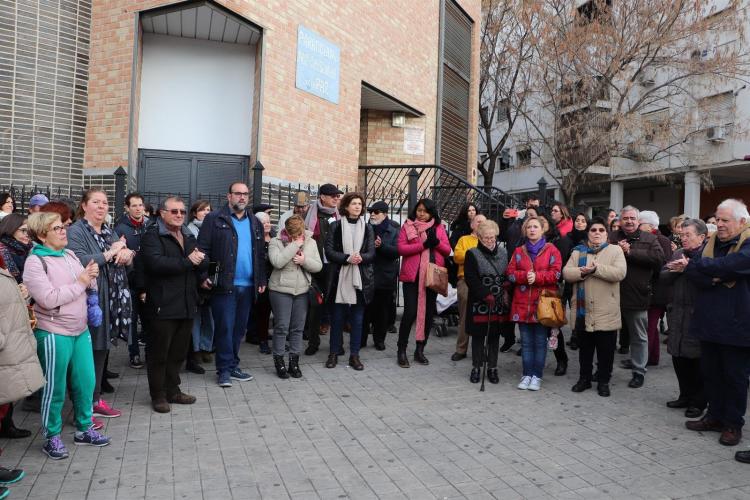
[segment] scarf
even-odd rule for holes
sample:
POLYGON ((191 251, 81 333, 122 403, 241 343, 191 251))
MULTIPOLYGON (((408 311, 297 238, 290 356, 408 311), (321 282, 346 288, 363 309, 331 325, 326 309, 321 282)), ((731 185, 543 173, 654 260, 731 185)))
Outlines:
POLYGON ((313 238, 317 240, 320 236, 320 227, 318 213, 319 211, 326 215, 333 216, 336 220, 340 219, 337 208, 332 208, 324 207, 319 200, 311 204, 305 217, 305 227, 313 233, 313 238))
MULTIPOLYGON (((575 328, 576 331, 585 331, 586 302, 585 297, 585 286, 584 282, 579 282, 577 289, 576 317, 575 328)), ((606 242, 595 248, 591 247, 588 243, 583 243, 575 247, 575 250, 579 251, 578 263, 578 267, 585 267, 587 264, 587 255, 589 254, 596 255, 609 245, 606 242)))
POLYGON ((50 256, 53 257, 62 257, 66 254, 64 249, 58 250, 54 250, 44 245, 35 245, 31 252, 32 255, 36 255, 42 257, 50 256))
POLYGON ((128 217, 129 219, 131 224, 136 228, 139 228, 143 226, 145 221, 145 217, 138 221, 129 216, 128 217))
POLYGON ((200 229, 205 219, 203 220, 194 219, 194 220, 190 222, 195 226, 195 227, 200 229))
POLYGON ((380 236, 382 240, 383 235, 387 232, 390 222, 388 216, 381 221, 377 223, 374 221, 370 220, 370 224, 372 225, 374 231, 374 235, 376 238, 380 236))
MULTIPOLYGON (((739 235, 738 235, 736 244, 732 245, 728 250, 727 255, 738 252, 742 246, 746 239, 750 237, 750 223, 744 227, 739 235)), ((708 240, 702 252, 702 256, 708 258, 714 258, 714 254, 717 243, 717 233, 713 233, 708 240)), ((722 285, 728 288, 733 288, 737 281, 732 281, 730 282, 721 282, 722 285)))
MULTIPOLYGON (((114 341, 117 337, 127 342, 131 323, 131 300, 125 267, 115 265, 113 261, 103 266, 107 272, 105 274, 108 281, 109 291, 108 304, 109 310, 110 328, 109 337, 114 341)), ((102 224, 101 233, 97 233, 84 217, 83 224, 97 243, 99 250, 103 253, 110 249, 114 236, 108 225, 102 224)))
MULTIPOLYGON (((418 291, 417 312, 415 337, 417 342, 425 340, 426 293, 426 286, 425 284, 428 265, 430 261, 430 249, 424 248, 420 255, 420 259, 418 279, 418 291)), ((404 225, 405 234, 408 241, 413 242, 418 240, 423 243, 427 238, 427 230, 435 225, 434 218, 427 222, 423 222, 416 220, 407 219, 404 225)))
POLYGON ((538 255, 547 243, 545 236, 539 239, 536 244, 532 244, 529 240, 526 241, 525 246, 528 253, 531 259, 532 263, 533 263, 538 255))
MULTIPOLYGON (((340 270, 336 295, 335 303, 340 304, 344 304, 357 305, 357 300, 356 291, 363 289, 360 269, 358 264, 349 264, 347 265, 342 265, 340 270)), ((344 254, 351 255, 359 251, 362 247, 366 230, 364 218, 358 217, 355 223, 351 223, 349 219, 340 221, 342 237, 342 249, 344 254)))
POLYGON ((4 235, 0 238, 0 242, 8 251, 8 253, 11 258, 7 259, 6 265, 8 270, 19 284, 22 280, 25 259, 32 247, 32 244, 24 244, 14 238, 10 235, 4 235))

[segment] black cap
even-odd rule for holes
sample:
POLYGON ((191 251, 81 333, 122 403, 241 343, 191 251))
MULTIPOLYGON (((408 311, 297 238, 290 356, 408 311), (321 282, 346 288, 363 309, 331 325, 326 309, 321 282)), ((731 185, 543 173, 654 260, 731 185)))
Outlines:
POLYGON ((343 191, 339 190, 334 184, 327 183, 320 186, 319 190, 319 194, 324 195, 332 196, 334 195, 343 194, 343 191))
POLYGON ((275 207, 272 207, 274 206, 269 204, 263 203, 260 204, 254 205, 252 208, 253 214, 260 212, 264 212, 275 207))
POLYGON ((383 201, 377 201, 367 208, 368 213, 369 212, 378 211, 385 213, 387 213, 389 209, 388 205, 383 201))

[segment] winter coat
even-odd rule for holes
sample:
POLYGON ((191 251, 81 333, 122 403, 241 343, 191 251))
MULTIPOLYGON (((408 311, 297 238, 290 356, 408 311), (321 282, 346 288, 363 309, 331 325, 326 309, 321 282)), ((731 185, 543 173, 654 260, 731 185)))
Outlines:
MULTIPOLYGON (((349 255, 345 254, 343 250, 341 223, 350 223, 345 220, 338 220, 331 223, 325 242, 325 254, 328 261, 328 284, 326 292, 326 299, 330 304, 335 302, 340 271, 342 267, 350 265, 347 261, 349 255)), ((374 233, 370 224, 365 224, 365 235, 359 252, 362 259, 359 267, 362 283, 362 292, 365 304, 369 304, 373 299, 375 287, 375 281, 373 264, 375 256, 374 233)))
POLYGON ((151 225, 142 236, 140 256, 143 266, 143 278, 138 278, 136 288, 146 290, 145 310, 152 318, 161 320, 172 319, 193 319, 199 306, 198 291, 198 273, 209 266, 206 259, 197 267, 187 258, 197 246, 196 238, 185 227, 181 227, 184 248, 170 232, 160 218, 156 223, 151 225))
POLYGON ((585 278, 581 277, 579 260, 580 252, 574 249, 563 270, 563 275, 566 282, 573 283, 571 299, 571 328, 576 329, 576 315, 578 304, 577 298, 578 288, 584 285, 585 297, 585 332, 618 330, 622 327, 620 305, 620 282, 625 278, 627 270, 626 260, 622 249, 617 245, 610 244, 596 254, 586 254, 586 264, 597 263, 596 271, 585 278))
POLYGON ((305 260, 301 266, 294 263, 292 259, 300 248, 296 243, 285 244, 278 236, 270 241, 268 256, 273 269, 268 286, 271 291, 288 294, 295 296, 308 293, 311 285, 312 275, 322 270, 322 261, 317 249, 317 244, 312 237, 312 232, 305 229, 305 239, 301 248, 305 256, 305 260))
POLYGON ((519 323, 537 323, 537 308, 539 299, 543 290, 558 292, 558 282, 561 276, 562 263, 560 253, 554 245, 547 243, 539 253, 533 263, 524 245, 516 248, 511 258, 506 272, 510 281, 514 285, 514 289, 511 310, 511 321, 519 323), (528 285, 527 273, 533 270, 537 274, 533 285, 528 285))
MULTIPOLYGON (((96 328, 89 324, 89 329, 94 350, 109 350, 111 344, 117 342, 117 338, 113 329, 110 333, 110 312, 109 303, 110 299, 109 278, 109 269, 115 263, 107 263, 103 253, 90 231, 86 228, 84 220, 78 220, 67 229, 68 244, 67 248, 75 253, 82 265, 87 265, 89 261, 93 260, 99 265, 99 274, 97 278, 97 284, 99 303, 102 310, 102 324, 96 328)), ((113 230, 109 242, 110 246, 121 237, 113 230)))
POLYGON ((639 310, 644 311, 648 309, 653 289, 653 279, 663 266, 665 257, 662 249, 655 235, 638 230, 631 235, 627 235, 621 230, 611 233, 609 243, 616 244, 623 240, 630 242, 630 251, 625 254, 627 265, 627 273, 625 279, 620 282, 620 302, 622 310, 639 310))
POLYGON ((454 222, 450 228, 450 234, 449 241, 451 248, 455 248, 459 240, 464 236, 472 234, 471 225, 469 221, 464 221, 466 222, 460 223, 454 222))
MULTIPOLYGON (((213 283, 212 292, 219 294, 229 294, 233 292, 238 239, 229 206, 225 206, 208 214, 204 219, 198 237, 198 247, 205 253, 207 262, 215 262, 219 264, 218 283, 213 283)), ((253 276, 254 292, 257 296, 258 287, 265 286, 267 282, 265 267, 265 250, 263 226, 250 210, 246 210, 245 217, 249 218, 251 226, 253 276)), ((203 271, 199 278, 201 282, 208 278, 207 271, 203 271)))
POLYGON ((486 334, 488 330, 488 313, 490 333, 500 333, 501 322, 507 322, 510 302, 506 272, 508 261, 506 251, 498 243, 492 252, 481 244, 467 252, 464 267, 464 277, 469 293, 469 299, 465 321, 466 331, 468 335, 486 334), (491 293, 495 299, 495 304, 489 312, 485 299, 491 293))
POLYGON ((376 248, 374 261, 375 285, 375 290, 396 290, 397 284, 399 270, 398 237, 400 229, 398 225, 394 225, 390 219, 385 219, 381 224, 385 224, 381 238, 381 246, 376 248))
MULTIPOLYGON (((418 281, 418 273, 421 260, 421 253, 424 248, 424 244, 420 239, 412 240, 407 239, 405 227, 402 227, 398 237, 398 251, 402 258, 401 267, 399 278, 400 282, 413 282, 418 281)), ((438 246, 431 252, 434 256, 434 263, 440 266, 445 266, 445 258, 450 255, 451 249, 447 233, 442 224, 437 224, 435 227, 436 235, 440 242, 438 246)))
POLYGON ((141 237, 149 226, 149 218, 144 216, 143 224, 139 226, 134 225, 130 218, 127 214, 123 214, 117 222, 114 229, 117 234, 125 237, 128 250, 129 249, 138 252, 140 248, 141 237))
POLYGON ((34 309, 37 320, 37 328, 59 335, 72 336, 78 336, 87 329, 87 311, 86 286, 77 279, 84 269, 76 255, 67 249, 62 257, 43 256, 44 266, 38 255, 32 255, 28 258, 24 273, 24 282, 31 296, 34 300, 34 309))
POLYGON ((0 337, 0 404, 14 402, 30 395, 43 386, 45 382, 37 354, 37 343, 30 327, 26 303, 22 297, 15 278, 5 269, 0 269, 0 337))
POLYGON ((573 219, 563 219, 558 223, 556 225, 558 230, 561 236, 564 237, 568 235, 572 231, 574 227, 574 223, 573 219))
MULTIPOLYGON (((468 251, 478 246, 479 242, 477 236, 471 234, 462 236, 454 247, 453 261, 457 266, 457 278, 460 279, 464 278, 465 268, 465 262, 468 251)), ((507 263, 504 267, 507 267, 507 263)), ((507 260, 507 253, 506 258, 507 260)))
MULTIPOLYGON (((705 257, 698 259, 691 259, 685 271, 688 279, 699 288, 695 301, 696 305, 690 326, 690 333, 700 340, 726 345, 750 347, 750 306, 750 238, 746 239, 737 252, 728 253, 739 241, 739 236, 725 242, 720 242, 716 239, 714 258, 705 257), (721 280, 721 283, 714 283, 714 278, 721 280), (725 285, 735 283, 730 287, 725 285)), ((716 238, 716 233, 710 237, 716 238)))
MULTIPOLYGON (((659 275, 655 275, 653 287, 654 292, 650 302, 650 306, 665 307, 672 301, 672 284, 661 280, 659 275)), ((673 254, 670 240, 665 236, 657 232, 655 235, 662 249, 663 255, 665 259, 673 254)))
MULTIPOLYGON (((698 289, 688 278, 685 272, 671 272, 665 266, 660 273, 660 283, 671 287, 673 292, 671 303, 667 305, 667 318, 669 329, 667 348, 670 355, 684 358, 697 359, 701 356, 700 341, 690 331, 690 326, 694 311, 698 289)), ((685 253, 684 249, 678 249, 672 256, 670 261, 681 259, 685 253)), ((699 256, 703 247, 695 253, 699 256)))
POLYGON ((506 219, 501 217, 499 223, 500 231, 499 240, 505 243, 505 247, 510 257, 518 246, 520 245, 523 238, 522 231, 522 227, 524 219, 520 218, 516 219, 506 219))

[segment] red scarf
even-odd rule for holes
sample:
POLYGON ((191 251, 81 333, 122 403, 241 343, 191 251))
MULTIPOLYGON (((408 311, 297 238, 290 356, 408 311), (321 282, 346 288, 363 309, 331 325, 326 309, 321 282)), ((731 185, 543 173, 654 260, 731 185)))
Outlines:
MULTIPOLYGON (((430 249, 425 248, 421 251, 418 280, 418 304, 415 335, 416 341, 425 341, 426 294, 426 288, 425 283, 428 264, 430 261, 430 249)), ((434 218, 427 222, 422 222, 408 219, 404 225, 406 237, 411 242, 418 239, 423 243, 427 238, 427 230, 435 224, 434 218)))

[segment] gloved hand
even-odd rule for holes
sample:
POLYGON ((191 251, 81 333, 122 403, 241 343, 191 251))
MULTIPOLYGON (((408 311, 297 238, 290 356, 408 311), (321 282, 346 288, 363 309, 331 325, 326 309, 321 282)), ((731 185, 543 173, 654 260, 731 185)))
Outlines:
POLYGON ((496 300, 495 296, 491 294, 488 294, 488 295, 484 297, 483 301, 487 304, 489 308, 493 308, 495 306, 496 300))
POLYGON ((433 227, 427 230, 427 238, 424 243, 424 248, 431 249, 437 247, 440 243, 440 242, 433 227))
POLYGON ((103 318, 103 314, 101 309, 99 305, 99 301, 98 294, 93 290, 88 290, 86 302, 87 302, 87 316, 88 324, 94 327, 99 327, 102 323, 103 318))

